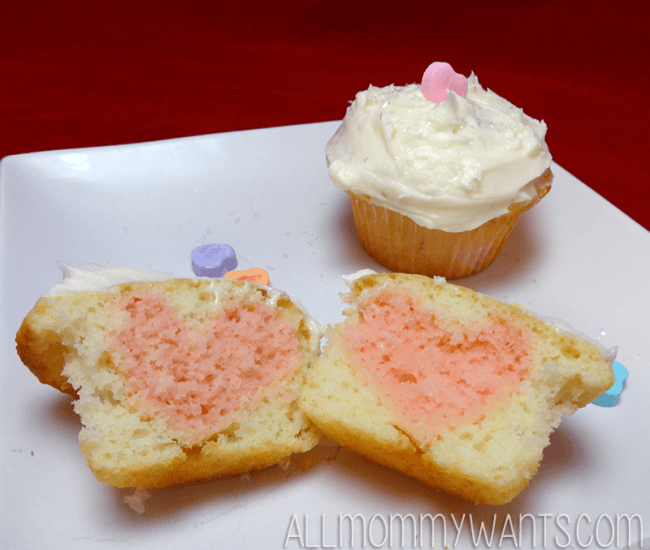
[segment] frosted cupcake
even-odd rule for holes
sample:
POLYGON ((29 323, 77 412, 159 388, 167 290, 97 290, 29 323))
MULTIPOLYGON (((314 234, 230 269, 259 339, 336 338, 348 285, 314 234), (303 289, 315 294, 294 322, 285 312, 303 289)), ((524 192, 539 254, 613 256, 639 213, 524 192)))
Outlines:
POLYGON ((550 190, 552 178, 550 168, 551 156, 545 142, 546 124, 525 115, 523 111, 491 91, 482 88, 474 74, 468 78, 455 74, 448 64, 434 63, 425 72, 422 85, 370 87, 356 95, 341 125, 326 146, 329 175, 333 183, 350 194, 356 228, 363 247, 380 264, 394 271, 457 279, 478 273, 491 264, 500 252, 520 215, 533 206, 550 190))

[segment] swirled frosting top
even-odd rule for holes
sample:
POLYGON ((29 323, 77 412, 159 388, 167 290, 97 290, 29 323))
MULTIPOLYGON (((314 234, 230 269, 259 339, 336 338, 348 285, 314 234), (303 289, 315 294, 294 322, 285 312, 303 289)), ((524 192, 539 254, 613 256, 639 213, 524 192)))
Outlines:
POLYGON ((524 114, 522 110, 488 89, 483 89, 473 73, 468 79, 468 89, 465 99, 452 92, 439 104, 425 99, 418 83, 405 86, 370 87, 356 95, 341 125, 326 146, 330 178, 339 188, 368 198, 372 202, 407 216, 421 226, 453 232, 471 230, 506 212, 511 204, 528 200, 534 196, 535 190, 531 182, 550 167, 551 157, 545 141, 547 125, 524 114))

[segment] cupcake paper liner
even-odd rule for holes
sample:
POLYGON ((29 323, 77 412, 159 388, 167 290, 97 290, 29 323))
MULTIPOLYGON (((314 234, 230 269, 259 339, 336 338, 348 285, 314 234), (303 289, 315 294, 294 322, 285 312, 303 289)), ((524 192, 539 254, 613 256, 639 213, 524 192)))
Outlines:
POLYGON ((552 176, 550 169, 533 181, 538 193, 532 200, 511 205, 509 212, 486 222, 473 230, 454 233, 422 227, 409 218, 394 211, 374 204, 365 197, 349 193, 356 227, 361 244, 374 260, 395 272, 413 273, 431 276, 442 276, 448 279, 457 279, 470 276, 487 268, 498 256, 520 216, 543 198, 551 188, 552 176))

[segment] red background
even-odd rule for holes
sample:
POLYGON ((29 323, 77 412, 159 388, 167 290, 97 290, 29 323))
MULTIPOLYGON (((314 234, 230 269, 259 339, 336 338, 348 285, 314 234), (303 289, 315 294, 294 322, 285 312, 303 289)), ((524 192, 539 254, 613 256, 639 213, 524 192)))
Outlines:
POLYGON ((418 82, 430 61, 448 61, 462 74, 476 73, 481 83, 524 109, 531 116, 544 119, 549 127, 547 139, 554 160, 641 224, 650 229, 650 215, 646 205, 648 174, 645 166, 650 122, 648 103, 648 3, 635 0, 602 1, 540 0, 459 0, 403 2, 305 1, 101 1, 63 0, 56 2, 22 0, 0 9, 0 156, 44 150, 128 143, 227 131, 341 119, 355 93, 369 86, 418 82))

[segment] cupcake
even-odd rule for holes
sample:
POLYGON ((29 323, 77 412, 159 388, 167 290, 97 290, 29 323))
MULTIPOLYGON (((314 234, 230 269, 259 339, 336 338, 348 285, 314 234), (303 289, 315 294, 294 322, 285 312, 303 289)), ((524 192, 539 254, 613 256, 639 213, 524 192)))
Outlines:
POLYGON ((563 415, 571 415, 607 391, 614 382, 613 362, 616 351, 606 349, 561 322, 545 320, 519 308, 438 279, 402 273, 357 274, 348 277, 349 292, 345 297, 345 319, 327 331, 327 345, 308 371, 299 402, 301 407, 327 438, 364 457, 414 477, 429 485, 477 503, 497 505, 509 503, 528 485, 539 466, 551 433, 560 423, 563 415))
POLYGON ((114 486, 152 489, 195 480, 243 473, 286 462, 294 454, 307 451, 317 445, 320 435, 296 403, 308 368, 318 355, 322 328, 292 297, 271 287, 224 278, 175 279, 166 274, 116 266, 79 269, 64 267, 65 280, 39 299, 22 323, 16 337, 18 356, 40 381, 75 397, 74 408, 81 418, 80 449, 96 479, 114 486))
POLYGON ((421 85, 370 87, 356 95, 341 125, 326 146, 329 175, 335 185, 349 193, 358 235, 362 245, 374 260, 393 271, 457 279, 478 273, 491 264, 500 252, 519 217, 548 193, 553 178, 550 170, 551 156, 545 141, 547 125, 524 114, 522 110, 488 89, 482 88, 473 72, 468 79, 453 72, 448 64, 434 63, 426 71, 421 85))

